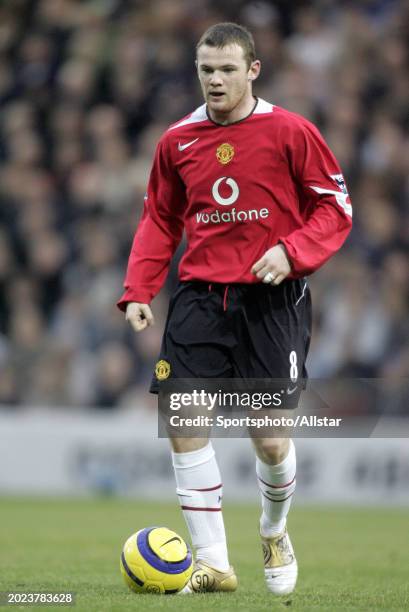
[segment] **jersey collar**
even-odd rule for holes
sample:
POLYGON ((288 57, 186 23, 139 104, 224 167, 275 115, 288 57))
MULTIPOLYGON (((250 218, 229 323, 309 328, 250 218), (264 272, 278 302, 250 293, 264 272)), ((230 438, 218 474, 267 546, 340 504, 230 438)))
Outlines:
POLYGON ((244 117, 243 118, 233 122, 225 124, 222 124, 215 121, 210 117, 207 106, 206 104, 206 114, 209 121, 215 125, 219 127, 227 127, 238 124, 244 121, 250 117, 255 111, 259 102, 259 99, 255 96, 253 96, 255 100, 254 106, 253 107, 249 114, 244 117))

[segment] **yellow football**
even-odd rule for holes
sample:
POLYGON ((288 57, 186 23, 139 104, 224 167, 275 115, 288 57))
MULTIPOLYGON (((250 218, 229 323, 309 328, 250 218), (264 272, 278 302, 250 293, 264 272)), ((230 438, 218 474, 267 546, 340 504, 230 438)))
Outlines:
POLYGON ((172 594, 182 590, 192 573, 193 563, 191 551, 183 538, 173 531, 165 527, 149 527, 140 530, 129 537, 126 541, 123 548, 120 561, 120 569, 125 582, 130 589, 137 593, 172 594))

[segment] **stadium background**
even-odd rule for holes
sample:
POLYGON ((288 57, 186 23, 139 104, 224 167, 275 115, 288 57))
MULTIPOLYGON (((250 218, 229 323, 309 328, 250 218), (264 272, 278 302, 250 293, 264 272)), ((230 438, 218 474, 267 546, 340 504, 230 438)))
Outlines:
MULTIPOLYGON (((293 609, 372 610, 408 609, 409 593, 407 589, 409 477, 408 397, 399 392, 399 381, 409 377, 409 88, 408 3, 403 0, 316 1, 168 0, 2 0, 0 10, 0 590, 75 590, 80 610, 134 610, 137 604, 121 583, 117 563, 121 543, 140 526, 165 523, 186 535, 175 497, 167 441, 156 439, 156 401, 146 390, 158 350, 169 296, 177 278, 175 261, 165 288, 153 304, 157 325, 136 336, 114 305, 120 294, 129 248, 141 210, 154 146, 166 126, 202 103, 193 66, 195 42, 209 24, 230 19, 247 25, 254 34, 263 69, 254 93, 307 117, 319 126, 342 166, 354 204, 354 228, 343 250, 310 280, 314 307, 314 332, 309 361, 309 376, 385 379, 393 393, 375 406, 371 394, 349 397, 352 408, 362 414, 385 412, 403 436, 379 439, 297 439, 297 494, 289 523, 301 566, 300 584, 291 601, 293 609)), ((272 610, 272 603, 264 592, 256 529, 258 513, 254 463, 248 440, 215 440, 224 480, 226 520, 232 559, 240 574, 241 591, 217 606, 224 610, 272 610)), ((143 609, 172 608, 173 602, 141 599, 143 609)), ((192 609, 193 602, 175 601, 178 611, 192 609)), ((199 597, 193 609, 210 609, 199 597)))
MULTIPOLYGON (((308 117, 319 126, 343 167, 354 206, 354 228, 343 250, 311 279, 314 308, 314 333, 308 369, 312 378, 332 376, 396 379, 409 376, 409 153, 408 4, 402 1, 226 2, 183 0, 124 1, 118 0, 13 0, 0 3, 0 421, 0 493, 126 493, 143 496, 174 493, 165 441, 155 442, 155 400, 146 391, 158 351, 168 298, 177 277, 175 262, 165 288, 153 303, 157 326, 135 336, 116 308, 134 229, 140 214, 153 151, 159 136, 171 123, 202 103, 193 64, 196 40, 208 25, 221 20, 237 20, 252 29, 263 68, 254 90, 257 95, 308 117)), ((393 503, 409 503, 408 449, 404 440, 335 441, 300 441, 300 500, 393 503), (335 449, 338 459, 338 480, 328 471, 335 449)), ((248 498, 241 484, 246 479, 249 499, 255 500, 251 455, 243 440, 226 442, 226 486, 233 496, 248 498)), ((374 408, 407 425, 408 398, 397 394, 394 400, 374 408)), ((360 413, 374 411, 369 398, 360 398, 360 413)))

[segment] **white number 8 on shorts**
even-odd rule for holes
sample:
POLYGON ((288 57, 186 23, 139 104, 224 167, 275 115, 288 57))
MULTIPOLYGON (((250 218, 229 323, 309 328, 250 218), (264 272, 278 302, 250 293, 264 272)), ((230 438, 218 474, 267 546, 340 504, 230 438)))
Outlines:
POLYGON ((290 374, 291 382, 295 383, 297 381, 298 377, 297 355, 296 351, 291 351, 289 356, 290 366, 290 374))

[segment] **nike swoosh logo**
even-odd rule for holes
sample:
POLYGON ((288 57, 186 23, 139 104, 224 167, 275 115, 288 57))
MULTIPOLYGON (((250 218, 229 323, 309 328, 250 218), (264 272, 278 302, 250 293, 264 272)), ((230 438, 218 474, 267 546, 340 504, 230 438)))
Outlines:
POLYGON ((298 388, 297 385, 296 386, 291 389, 290 390, 287 386, 287 395, 290 395, 294 393, 297 389, 298 388))
POLYGON ((162 544, 161 547, 161 548, 170 543, 171 542, 176 541, 182 543, 182 539, 176 536, 170 539, 162 544))
POLYGON ((178 145, 178 149, 179 151, 183 151, 193 144, 199 140, 199 138, 197 138, 187 143, 182 145, 179 141, 178 145))

